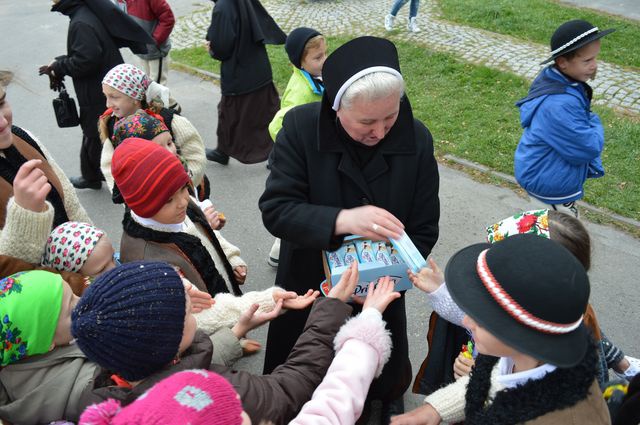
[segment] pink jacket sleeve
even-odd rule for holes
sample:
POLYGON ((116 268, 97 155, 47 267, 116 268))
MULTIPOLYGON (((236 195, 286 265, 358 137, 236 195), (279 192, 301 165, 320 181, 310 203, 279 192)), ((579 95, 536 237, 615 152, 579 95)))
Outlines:
POLYGON ((389 331, 385 329, 385 324, 380 313, 375 309, 369 308, 343 325, 334 341, 336 355, 327 373, 319 387, 315 391, 310 401, 305 404, 298 415, 290 424, 302 425, 317 424, 332 424, 336 425, 354 423, 360 417, 369 387, 374 377, 379 376, 384 365, 388 360, 391 352, 391 341, 389 331))

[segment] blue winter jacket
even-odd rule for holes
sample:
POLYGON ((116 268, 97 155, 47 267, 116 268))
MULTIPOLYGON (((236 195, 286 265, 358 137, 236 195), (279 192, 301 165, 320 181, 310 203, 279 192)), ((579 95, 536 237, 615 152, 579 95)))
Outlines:
POLYGON ((598 115, 590 111, 590 86, 569 79, 552 66, 548 66, 534 81, 527 96, 516 103, 520 110, 521 122, 524 132, 516 149, 514 161, 515 176, 519 184, 531 195, 545 203, 558 204, 570 202, 583 197, 583 185, 587 178, 603 177, 604 171, 600 157, 604 144, 604 131, 598 115))

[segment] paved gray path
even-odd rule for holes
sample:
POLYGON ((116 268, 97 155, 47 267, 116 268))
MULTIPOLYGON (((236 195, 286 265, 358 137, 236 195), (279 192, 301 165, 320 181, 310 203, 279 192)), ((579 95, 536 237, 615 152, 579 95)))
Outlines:
MULTIPOLYGON (((422 1, 418 23, 422 31, 418 33, 407 33, 405 24, 408 7, 401 9, 396 20, 396 29, 392 34, 403 39, 417 42, 435 50, 452 53, 470 62, 512 72, 532 80, 542 67, 539 63, 550 55, 547 46, 522 41, 515 38, 440 20, 433 1, 422 1)), ((390 6, 390 0, 355 0, 306 2, 295 0, 262 0, 263 4, 282 28, 287 31, 300 26, 310 26, 330 35, 384 35, 383 18, 390 6)), ((618 108, 634 113, 640 113, 640 72, 626 69, 620 66, 600 61, 598 77, 591 83, 596 94, 595 103, 618 108)), ((175 49, 202 44, 210 19, 211 3, 199 1, 200 10, 179 19, 172 37, 175 49)))
POLYGON ((640 1, 636 0, 561 0, 562 3, 566 3, 575 6, 588 8, 606 12, 612 14, 636 20, 640 20, 640 1))

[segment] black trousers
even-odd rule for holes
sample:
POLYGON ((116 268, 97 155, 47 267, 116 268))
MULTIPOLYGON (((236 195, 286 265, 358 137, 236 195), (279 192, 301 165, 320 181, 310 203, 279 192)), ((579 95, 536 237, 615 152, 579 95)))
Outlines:
POLYGON ((102 145, 98 131, 98 118, 103 113, 105 108, 104 104, 96 105, 80 106, 80 124, 82 129, 83 135, 80 153, 80 164, 81 174, 87 181, 101 181, 103 177, 100 168, 100 160, 102 145))

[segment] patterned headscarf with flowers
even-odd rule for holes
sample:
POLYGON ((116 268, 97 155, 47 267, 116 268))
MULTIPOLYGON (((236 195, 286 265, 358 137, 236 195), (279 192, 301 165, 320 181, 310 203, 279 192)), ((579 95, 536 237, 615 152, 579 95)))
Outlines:
POLYGON ((547 209, 533 210, 520 213, 505 219, 491 226, 487 226, 487 242, 492 243, 497 242, 516 234, 525 234, 530 233, 547 238, 549 238, 548 213, 547 209))
POLYGON ((68 221, 54 228, 47 240, 41 264, 61 271, 74 272, 78 272, 86 262, 100 238, 104 235, 104 231, 90 224, 78 222, 68 221))
POLYGON ((49 351, 54 337, 61 309, 63 289, 61 276, 50 272, 35 270, 26 272, 20 272, 0 280, 0 366, 4 367, 28 356, 45 353, 49 351))
POLYGON ((138 110, 133 114, 122 118, 116 122, 114 126, 112 140, 114 147, 116 147, 124 140, 131 137, 136 137, 151 141, 156 136, 164 132, 169 132, 169 130, 162 120, 156 118, 150 115, 146 112, 142 110, 138 110))
POLYGON ((130 64, 119 64, 110 70, 102 80, 102 84, 109 86, 134 99, 140 101, 145 100, 149 102, 154 99, 159 98, 166 107, 169 103, 169 89, 153 81, 140 69, 130 64))

